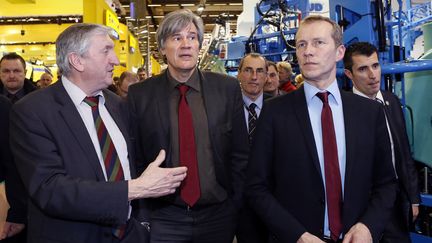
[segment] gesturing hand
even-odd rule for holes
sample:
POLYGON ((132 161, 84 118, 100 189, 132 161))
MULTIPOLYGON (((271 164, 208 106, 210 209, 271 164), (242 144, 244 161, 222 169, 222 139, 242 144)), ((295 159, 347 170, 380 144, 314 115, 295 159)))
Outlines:
POLYGON ((130 200, 138 198, 142 198, 159 197, 170 194, 174 193, 177 187, 179 187, 182 180, 186 177, 187 167, 165 168, 160 168, 161 163, 165 160, 165 151, 161 150, 156 158, 138 178, 129 181, 129 191, 128 195, 130 200))

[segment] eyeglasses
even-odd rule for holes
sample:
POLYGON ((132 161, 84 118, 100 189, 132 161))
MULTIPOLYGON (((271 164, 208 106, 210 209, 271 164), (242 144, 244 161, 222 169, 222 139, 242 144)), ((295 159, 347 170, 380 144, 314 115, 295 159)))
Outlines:
POLYGON ((267 75, 267 71, 266 70, 262 68, 257 68, 255 71, 253 68, 247 67, 242 70, 242 72, 243 72, 251 76, 252 75, 255 73, 257 74, 255 75, 261 75, 259 76, 266 75, 267 75))

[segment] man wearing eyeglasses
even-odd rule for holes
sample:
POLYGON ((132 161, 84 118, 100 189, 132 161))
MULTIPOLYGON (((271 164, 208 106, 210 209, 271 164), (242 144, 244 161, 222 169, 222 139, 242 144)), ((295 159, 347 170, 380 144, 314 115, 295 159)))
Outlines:
MULTIPOLYGON (((240 83, 244 105, 245 120, 247 126, 249 138, 249 145, 251 145, 255 130, 255 126, 263 106, 264 100, 272 96, 263 92, 264 85, 266 84, 267 74, 267 67, 265 58, 257 53, 251 53, 242 58, 239 65, 238 76, 240 83)), ((260 243, 267 242, 267 231, 265 226, 254 212, 246 205, 241 212, 236 236, 238 243, 260 243)))

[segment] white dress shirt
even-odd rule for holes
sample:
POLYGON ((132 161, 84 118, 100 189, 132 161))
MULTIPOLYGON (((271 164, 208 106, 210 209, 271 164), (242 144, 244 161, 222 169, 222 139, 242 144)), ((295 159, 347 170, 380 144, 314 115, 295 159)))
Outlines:
MULTIPOLYGON (((78 111, 85 125, 93 144, 95 150, 99 159, 100 164, 106 181, 107 177, 104 162, 93 118, 91 107, 83 101, 86 95, 81 89, 65 77, 62 77, 62 83, 78 111)), ((114 146, 119 157, 123 171, 125 180, 130 180, 131 178, 128 156, 127 144, 123 135, 108 111, 105 106, 105 99, 101 90, 97 95, 99 95, 99 112, 101 117, 114 144, 114 146)))

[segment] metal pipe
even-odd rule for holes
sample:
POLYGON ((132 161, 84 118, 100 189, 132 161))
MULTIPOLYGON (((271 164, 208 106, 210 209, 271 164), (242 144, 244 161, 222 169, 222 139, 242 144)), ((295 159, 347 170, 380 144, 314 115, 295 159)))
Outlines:
MULTIPOLYGON (((432 60, 412 60, 414 61, 406 62, 400 62, 388 64, 385 64, 381 65, 381 70, 383 75, 386 74, 392 74, 403 73, 412 72, 423 71, 432 70, 432 60)), ((344 69, 342 68, 338 68, 337 71, 337 75, 341 75, 340 76, 344 74, 344 69)))

